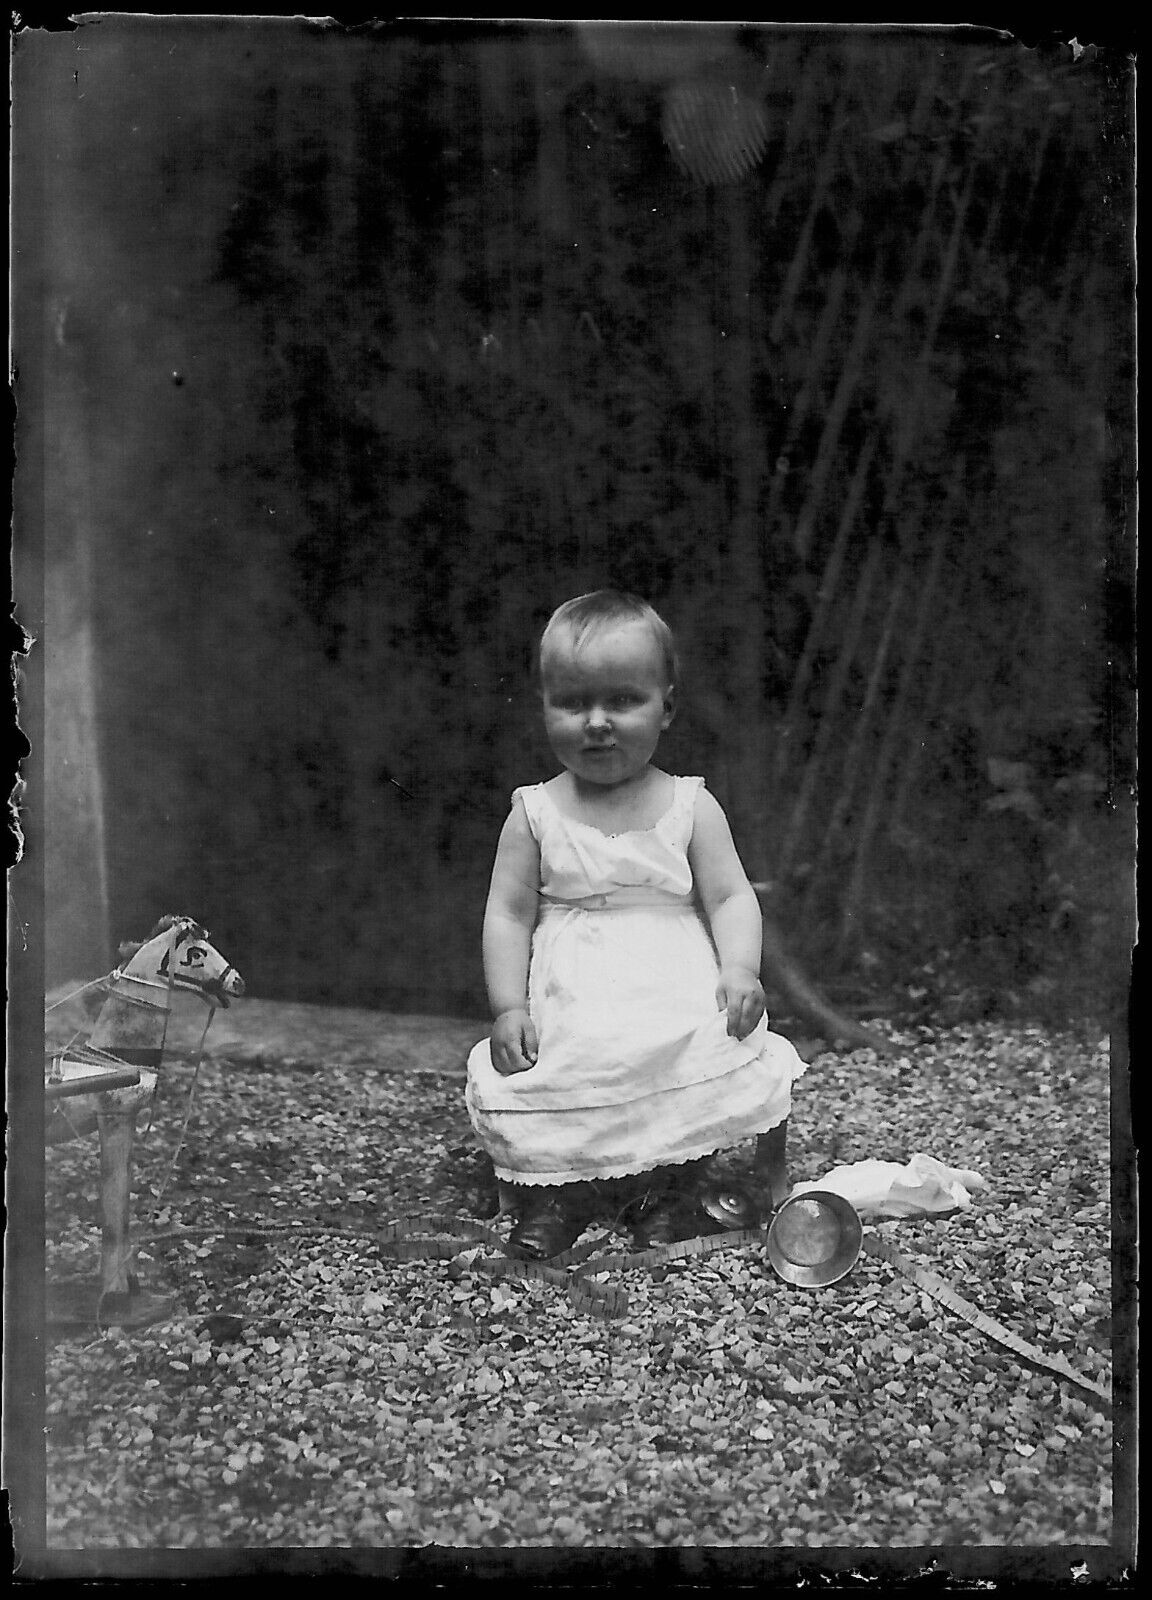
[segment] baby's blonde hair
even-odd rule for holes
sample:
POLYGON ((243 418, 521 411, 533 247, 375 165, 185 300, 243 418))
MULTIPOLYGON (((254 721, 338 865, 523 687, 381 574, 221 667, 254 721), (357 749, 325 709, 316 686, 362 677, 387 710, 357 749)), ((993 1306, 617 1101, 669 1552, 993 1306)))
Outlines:
POLYGON ((640 622, 649 628, 662 654, 666 684, 678 687, 680 669, 674 636, 670 627, 648 602, 628 592, 605 588, 578 596, 563 603, 553 612, 540 638, 538 668, 542 675, 547 648, 565 636, 576 649, 587 636, 626 622, 640 622))

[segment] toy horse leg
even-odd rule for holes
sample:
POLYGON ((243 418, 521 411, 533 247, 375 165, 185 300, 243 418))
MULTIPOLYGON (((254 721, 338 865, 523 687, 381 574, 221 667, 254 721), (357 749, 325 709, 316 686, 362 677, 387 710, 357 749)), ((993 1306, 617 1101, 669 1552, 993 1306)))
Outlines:
POLYGON ((135 1113, 101 1108, 99 1115, 101 1185, 101 1288, 104 1295, 126 1295, 134 1292, 137 1286, 134 1275, 129 1271, 131 1166, 135 1129, 135 1113))

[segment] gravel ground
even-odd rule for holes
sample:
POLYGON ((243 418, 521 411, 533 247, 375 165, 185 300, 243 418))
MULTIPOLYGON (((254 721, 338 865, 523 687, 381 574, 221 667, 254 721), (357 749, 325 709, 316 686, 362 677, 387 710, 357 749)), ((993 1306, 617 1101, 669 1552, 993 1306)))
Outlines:
MULTIPOLYGON (((496 1249, 461 1243, 454 1259, 392 1260, 372 1236, 378 1223, 421 1210, 476 1219, 485 1185, 464 1112, 461 1076, 320 1060, 204 1061, 181 1147, 192 1069, 180 1061, 168 1071, 152 1127, 137 1149, 135 1214, 144 1282, 175 1297, 172 1317, 145 1330, 57 1336, 47 1353, 49 1550, 330 1547, 1031 1547, 1107 1545, 1112 1533, 1112 1436, 1107 1410, 1066 1380, 1028 1368, 865 1252, 847 1279, 821 1291, 785 1287, 754 1243, 661 1267, 611 1271, 628 1298, 626 1315, 607 1320, 574 1303, 557 1285, 495 1276, 496 1249), (234 1230, 162 1238, 177 1227, 234 1230)), ((793 1179, 816 1179, 838 1162, 925 1152, 983 1173, 990 1188, 950 1219, 885 1223, 885 1236, 992 1316, 1097 1382, 1110 1381, 1109 1083, 1106 1040, 983 1023, 968 1027, 883 1029, 895 1053, 816 1054, 798 1089, 790 1142, 793 1179)), ((47 1152, 49 1278, 94 1276, 98 1260, 95 1140, 47 1152)), ((607 1254, 629 1246, 600 1224, 591 1233, 607 1254)), ((725 1159, 739 1177, 750 1149, 725 1159)))

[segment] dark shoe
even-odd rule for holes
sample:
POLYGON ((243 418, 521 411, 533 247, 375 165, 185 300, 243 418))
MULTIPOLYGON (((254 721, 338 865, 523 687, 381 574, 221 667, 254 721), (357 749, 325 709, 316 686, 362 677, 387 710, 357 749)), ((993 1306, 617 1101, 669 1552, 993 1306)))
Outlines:
POLYGON ((572 1195, 569 1185, 555 1190, 549 1189, 531 1193, 525 1202, 521 1219, 510 1233, 506 1247, 507 1254, 519 1259, 543 1263, 567 1250, 580 1236, 588 1220, 588 1207, 572 1195))
POLYGON ((710 1158, 701 1158, 681 1164, 658 1167, 646 1175, 646 1189, 631 1216, 630 1227, 635 1248, 641 1251, 687 1239, 701 1232, 702 1217, 699 1212, 698 1195, 707 1178, 710 1166, 710 1158))

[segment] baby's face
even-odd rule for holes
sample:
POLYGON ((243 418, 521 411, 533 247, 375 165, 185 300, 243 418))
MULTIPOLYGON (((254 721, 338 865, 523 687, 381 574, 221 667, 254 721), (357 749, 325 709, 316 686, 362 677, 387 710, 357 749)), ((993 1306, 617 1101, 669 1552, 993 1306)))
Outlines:
POLYGON ((543 703, 546 734, 557 758, 579 780, 609 789, 643 773, 673 715, 673 688, 665 682, 663 655, 652 633, 640 622, 627 622, 591 635, 576 649, 569 640, 556 640, 543 661, 543 703))

